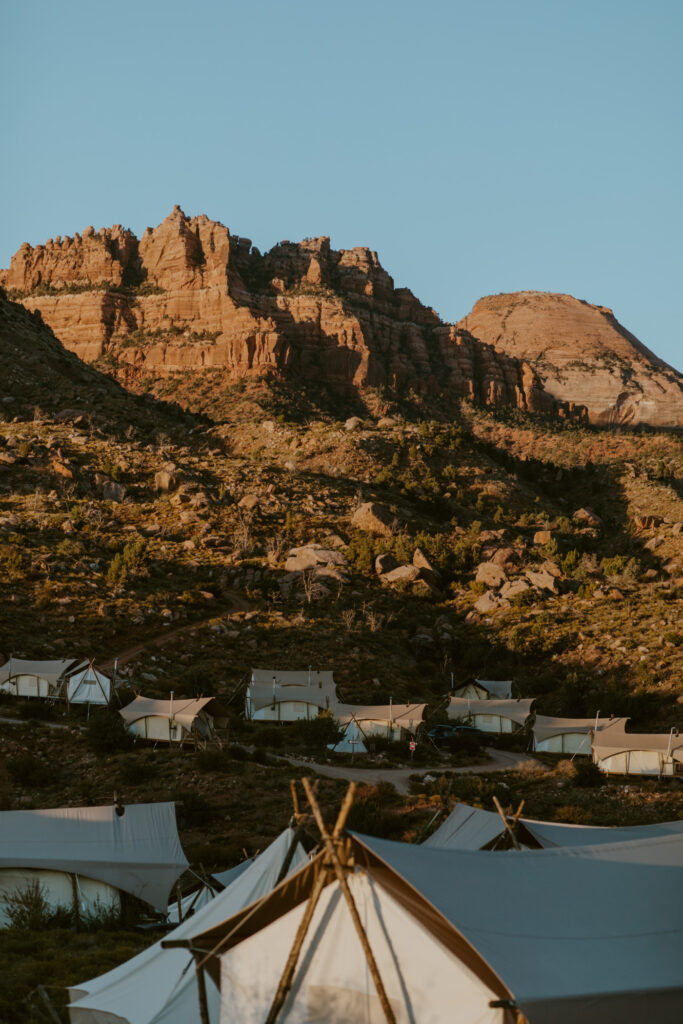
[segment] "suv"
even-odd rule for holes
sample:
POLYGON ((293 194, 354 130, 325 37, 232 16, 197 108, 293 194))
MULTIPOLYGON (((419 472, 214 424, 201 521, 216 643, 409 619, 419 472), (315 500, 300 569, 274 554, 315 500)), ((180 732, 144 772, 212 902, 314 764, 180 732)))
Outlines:
POLYGON ((487 741, 488 736, 477 727, 463 724, 441 724, 433 727, 428 733, 429 737, 435 745, 450 746, 458 741, 467 739, 474 740, 481 744, 487 741))

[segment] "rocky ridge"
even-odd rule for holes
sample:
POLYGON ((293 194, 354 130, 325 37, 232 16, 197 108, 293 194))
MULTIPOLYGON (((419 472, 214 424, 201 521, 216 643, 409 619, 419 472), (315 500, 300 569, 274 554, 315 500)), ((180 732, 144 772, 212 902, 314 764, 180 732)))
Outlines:
POLYGON ((548 412, 599 423, 682 426, 681 377, 654 357, 606 312, 569 297, 524 293, 481 300, 462 322, 448 325, 405 288, 397 288, 371 249, 333 250, 327 237, 280 243, 264 253, 207 216, 189 218, 177 206, 157 228, 147 228, 140 239, 121 226, 48 240, 45 245, 21 247, 0 279, 10 296, 41 315, 65 345, 88 363, 103 359, 120 380, 133 387, 136 380, 219 371, 229 381, 271 372, 330 387, 340 392, 379 387, 423 397, 464 398, 482 405, 548 412), (549 361, 559 344, 547 345, 547 331, 560 340, 557 366, 549 361), (520 330, 533 340, 529 345, 520 343, 520 330))

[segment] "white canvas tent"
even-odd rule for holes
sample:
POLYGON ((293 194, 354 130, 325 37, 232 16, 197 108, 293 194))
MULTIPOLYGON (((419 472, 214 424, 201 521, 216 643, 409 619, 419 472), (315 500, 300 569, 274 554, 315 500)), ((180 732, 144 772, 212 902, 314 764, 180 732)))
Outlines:
POLYGON ((337 704, 336 685, 331 671, 282 671, 253 669, 246 695, 245 718, 260 721, 292 721, 315 718, 319 712, 337 704))
POLYGON ((683 777, 683 737, 673 728, 669 734, 628 734, 618 721, 614 726, 598 733, 593 740, 593 761, 605 774, 634 774, 683 777))
POLYGON ((523 728, 531 711, 533 699, 493 700, 479 700, 455 698, 451 697, 446 711, 449 719, 470 721, 472 725, 484 732, 499 733, 511 733, 523 728))
POLYGON ((188 740, 207 739, 213 735, 213 719, 204 709, 213 698, 190 698, 163 700, 138 696, 119 712, 130 732, 137 737, 155 742, 183 743, 188 740))
POLYGON ((629 718, 601 718, 577 719, 537 715, 532 728, 534 750, 543 752, 591 755, 593 733, 617 724, 623 729, 629 718))
POLYGON ((84 704, 107 705, 111 702, 112 688, 112 682, 111 678, 98 670, 97 671, 91 662, 88 666, 68 676, 63 686, 64 695, 68 704, 84 704))
POLYGON ((129 893, 161 911, 166 911, 170 889, 188 865, 177 833, 174 803, 125 805, 123 814, 119 815, 114 806, 0 812, 0 920, 6 916, 6 903, 3 910, 3 897, 17 893, 36 880, 42 885, 48 903, 53 907, 61 905, 71 906, 75 898, 81 911, 92 910, 98 900, 104 906, 118 905, 120 891, 129 893))
MULTIPOLYGON (((619 843, 623 841, 649 839, 678 834, 683 835, 683 821, 678 821, 639 826, 619 827, 584 826, 565 823, 537 821, 529 818, 519 818, 515 831, 520 846, 527 848, 567 848, 619 843)), ((433 834, 424 841, 423 846, 455 850, 482 850, 486 847, 495 847, 496 841, 504 838, 506 830, 499 813, 458 803, 450 814, 433 834)))
POLYGON ((363 737, 366 741, 374 736, 379 736, 392 740, 399 740, 405 733, 414 734, 423 719, 425 703, 400 705, 395 704, 383 705, 355 705, 339 704, 331 710, 348 737, 363 737))
POLYGON ((35 697, 46 698, 58 696, 61 684, 69 672, 83 666, 82 659, 32 660, 10 658, 0 669, 0 690, 19 697, 35 697))
MULTIPOLYGON (((135 957, 105 974, 70 989, 69 1009, 71 1024, 199 1024, 198 1000, 196 978, 191 955, 183 949, 164 949, 158 941, 135 957)), ((275 885, 295 835, 292 829, 287 829, 238 876, 227 888, 170 933, 166 939, 191 938, 195 933, 214 926, 267 894, 275 885)), ((219 996, 217 988, 209 980, 207 988, 211 1024, 219 1024, 219 996)), ((289 870, 289 874, 297 872, 306 861, 306 854, 297 843, 289 870)))
POLYGON ((512 699, 513 680, 484 680, 476 678, 453 688, 452 696, 458 698, 467 698, 481 700, 503 700, 512 699))
MULTIPOLYGON (((533 1024, 640 1024, 645 1015, 659 1024, 679 1024, 683 993, 683 890, 678 855, 653 854, 649 844, 617 844, 568 854, 558 851, 521 852, 496 858, 484 853, 453 852, 354 835, 346 849, 347 879, 397 1024, 513 1024, 516 1008, 533 1024)), ((267 1015, 311 892, 318 883, 325 886, 307 934, 280 1018, 288 1023, 380 1024, 384 1019, 369 971, 335 876, 325 870, 323 853, 281 885, 254 911, 250 908, 192 939, 194 950, 209 955, 208 969, 221 983, 221 1024, 261 1024, 267 1015)))
POLYGON ((247 859, 232 868, 220 873, 215 873, 204 879, 197 877, 201 884, 181 898, 181 906, 179 911, 177 897, 169 903, 167 918, 169 922, 177 924, 190 915, 194 914, 208 903, 241 875, 252 864, 252 859, 247 859))

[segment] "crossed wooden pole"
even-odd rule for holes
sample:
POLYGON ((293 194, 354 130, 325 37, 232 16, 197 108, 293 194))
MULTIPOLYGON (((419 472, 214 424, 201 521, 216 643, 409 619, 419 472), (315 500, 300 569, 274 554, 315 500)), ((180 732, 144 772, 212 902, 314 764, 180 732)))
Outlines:
POLYGON ((355 781, 350 783, 338 814, 336 822, 331 833, 326 825, 310 779, 304 778, 302 782, 306 796, 323 841, 325 852, 324 866, 315 882, 267 1017, 264 1024, 275 1024, 292 986, 300 954, 322 892, 330 880, 332 873, 336 877, 350 913, 356 931, 360 940, 370 972, 387 1024, 396 1024, 396 1018, 390 1003, 372 950, 350 890, 342 861, 344 842, 342 834, 353 801, 356 785, 355 781))
POLYGON ((512 818, 511 823, 506 815, 496 795, 493 795, 493 801, 498 812, 504 824, 506 830, 509 835, 515 849, 520 850, 521 848, 516 835, 515 830, 518 820, 521 815, 525 801, 521 801, 517 810, 512 818))

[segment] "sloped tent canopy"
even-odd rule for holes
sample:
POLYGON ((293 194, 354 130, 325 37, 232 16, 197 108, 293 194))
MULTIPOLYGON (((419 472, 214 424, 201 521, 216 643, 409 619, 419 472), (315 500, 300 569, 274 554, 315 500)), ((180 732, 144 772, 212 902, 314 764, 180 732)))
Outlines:
POLYGON ((319 711, 337 704, 336 685, 331 671, 291 671, 259 670, 253 669, 246 696, 245 715, 250 719, 272 721, 291 721, 316 717, 319 711))
POLYGON ((593 760, 605 774, 639 774, 665 776, 683 775, 683 736, 675 733, 655 734, 627 734, 622 726, 618 723, 613 727, 603 730, 593 738, 593 760))
MULTIPOLYGON (((678 821, 649 825, 626 827, 603 827, 539 821, 520 817, 516 831, 517 838, 521 846, 537 846, 543 848, 565 848, 609 844, 630 840, 650 839, 673 834, 683 834, 683 821, 678 821)), ((505 829, 499 813, 459 803, 437 830, 424 842, 421 846, 455 850, 481 850, 504 835, 505 829)))
POLYGON ((625 728, 628 718, 600 718, 578 719, 544 716, 536 714, 532 729, 534 740, 534 750, 539 751, 590 755, 592 751, 591 734, 618 724, 621 729, 625 728))
POLYGON ((71 874, 105 883, 114 888, 131 894, 163 912, 167 909, 170 889, 188 865, 178 835, 173 802, 127 805, 120 817, 113 806, 0 812, 0 873, 6 869, 16 873, 19 869, 32 870, 71 874))
MULTIPOLYGON (((654 849, 651 843, 608 844, 584 850, 523 852, 493 860, 488 854, 439 850, 354 835, 349 841, 355 870, 348 879, 398 1024, 452 1024, 455 1011, 460 1024, 512 1024, 513 1015, 490 1002, 510 999, 533 1024, 639 1024, 646 1015, 660 1024, 678 1024, 683 996, 683 894, 679 836, 665 837, 654 849)), ((257 908, 250 908, 193 939, 194 949, 212 954, 207 965, 214 978, 221 977, 222 1003, 221 1024, 262 1024, 275 992, 307 900, 324 861, 321 855, 281 885, 257 908)), ((307 1024, 311 1021, 353 1020, 355 1024, 374 1024, 382 1019, 365 961, 335 880, 329 882, 305 940, 292 988, 281 1015, 290 1024, 307 1024)))
MULTIPOLYGON (((331 748, 336 751, 352 749, 351 740, 366 741, 373 736, 382 736, 392 739, 399 739, 403 730, 413 735, 423 720, 425 703, 401 705, 354 705, 338 704, 332 710, 337 721, 344 730, 344 735, 339 743, 331 748)), ((362 750, 359 744, 356 748, 358 753, 362 750)))
POLYGON ((486 700, 499 699, 512 699, 513 680, 484 680, 476 678, 455 687, 451 694, 455 697, 486 700))
MULTIPOLYGON (((104 974, 70 989, 70 1024, 188 1024, 199 1020, 196 976, 190 954, 182 949, 164 949, 159 941, 135 957, 104 974)), ((215 926, 265 896, 275 885, 294 837, 293 829, 287 829, 241 873, 225 890, 166 936, 170 940, 190 938, 196 933, 215 926)), ((207 978, 207 991, 211 1024, 219 1024, 219 990, 207 978)), ((296 845, 288 874, 296 873, 307 860, 301 845, 296 845)))
POLYGON ((163 742, 180 741, 184 734, 189 734, 195 729, 202 733, 208 734, 209 730, 207 725, 211 720, 204 710, 205 706, 214 698, 187 698, 170 701, 137 696, 132 702, 119 711, 129 730, 142 738, 163 742))
POLYGON ((447 711, 448 718, 456 720, 471 719, 476 727, 485 732, 493 732, 497 733, 512 732, 524 726, 531 712, 533 699, 493 700, 479 700, 455 698, 451 697, 447 711))
POLYGON ((85 668, 69 676, 64 686, 65 696, 68 703, 108 705, 111 699, 112 681, 110 677, 95 669, 91 663, 85 668))
POLYGON ((83 659, 31 660, 11 658, 0 668, 0 690, 20 696, 48 698, 57 695, 60 683, 67 673, 83 667, 83 659))
POLYGON ((194 890, 181 898, 181 906, 179 911, 177 899, 170 902, 167 916, 170 923, 179 923, 190 914, 194 914, 207 904, 248 869, 253 859, 248 859, 222 873, 215 873, 200 881, 200 885, 194 890))

